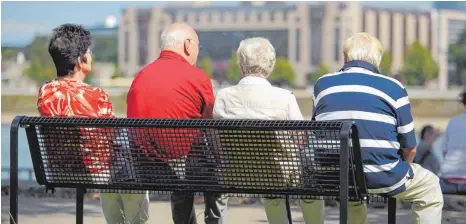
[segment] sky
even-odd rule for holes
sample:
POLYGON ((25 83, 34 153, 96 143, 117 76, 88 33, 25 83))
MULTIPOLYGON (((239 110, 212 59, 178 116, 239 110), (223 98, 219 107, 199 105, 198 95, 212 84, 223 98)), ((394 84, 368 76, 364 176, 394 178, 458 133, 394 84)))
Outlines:
MULTIPOLYGON (((130 6, 142 7, 159 6, 164 6, 168 2, 133 2, 129 1, 121 2, 62 2, 3 2, 1 4, 1 42, 2 46, 24 46, 28 44, 36 34, 49 34, 54 27, 64 23, 76 23, 90 26, 103 24, 107 16, 115 16, 117 19, 117 23, 123 9, 130 6)), ((386 7, 430 7, 433 2, 377 2, 366 2, 363 4, 386 7)), ((239 4, 239 2, 212 2, 211 5, 225 6, 229 5, 233 6, 239 4)))

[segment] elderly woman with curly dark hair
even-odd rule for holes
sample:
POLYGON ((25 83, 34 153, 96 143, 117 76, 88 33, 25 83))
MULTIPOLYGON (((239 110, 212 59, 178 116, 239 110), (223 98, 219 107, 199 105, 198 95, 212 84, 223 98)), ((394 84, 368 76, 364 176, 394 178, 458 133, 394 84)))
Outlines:
MULTIPOLYGON (((100 88, 84 83, 85 78, 91 70, 92 60, 91 46, 92 42, 90 32, 80 25, 70 24, 63 24, 53 30, 48 50, 56 67, 57 78, 46 83, 40 88, 37 105, 40 116, 57 117, 115 117, 112 105, 107 94, 100 88)), ((93 183, 108 181, 110 174, 112 144, 110 143, 113 137, 100 134, 93 135, 92 132, 99 132, 96 127, 76 130, 77 135, 83 134, 88 137, 79 143, 87 150, 82 152, 82 165, 91 176, 93 183)), ((114 194, 106 193, 100 195, 103 210, 107 223, 145 223, 148 219, 148 195, 128 194, 114 194)), ((58 156, 52 164, 48 164, 49 174, 57 173, 48 177, 49 181, 53 181, 60 176, 60 167, 64 167, 70 162, 63 158, 63 153, 57 152, 57 147, 46 147, 47 156, 58 156)))

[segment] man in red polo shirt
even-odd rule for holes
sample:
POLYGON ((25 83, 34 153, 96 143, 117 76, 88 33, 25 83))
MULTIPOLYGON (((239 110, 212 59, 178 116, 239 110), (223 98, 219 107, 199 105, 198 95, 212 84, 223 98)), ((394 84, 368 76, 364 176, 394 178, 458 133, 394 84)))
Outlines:
MULTIPOLYGON (((159 58, 142 69, 135 78, 132 84, 127 97, 127 117, 134 118, 168 118, 187 119, 212 118, 214 96, 211 81, 203 71, 195 66, 200 48, 198 35, 192 28, 184 24, 172 24, 161 34, 162 50, 159 58)), ((149 160, 159 160, 169 164, 174 161, 183 161, 187 156, 195 140, 199 138, 197 131, 191 129, 180 131, 165 129, 162 134, 159 130, 141 130, 137 131, 135 143, 142 149, 149 160)), ((172 217, 175 224, 197 223, 193 203, 193 197, 182 196, 174 193, 171 198, 172 210, 172 217)), ((226 208, 226 198, 211 196, 206 196, 205 223, 222 223, 222 213, 226 208)))

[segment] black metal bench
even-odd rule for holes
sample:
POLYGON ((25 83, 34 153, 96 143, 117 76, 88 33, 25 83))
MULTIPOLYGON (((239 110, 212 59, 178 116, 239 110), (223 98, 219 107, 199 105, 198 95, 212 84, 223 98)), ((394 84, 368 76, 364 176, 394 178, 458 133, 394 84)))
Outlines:
MULTIPOLYGON (((52 191, 56 188, 77 188, 76 204, 76 223, 83 223, 83 196, 86 191, 140 193, 147 191, 160 194, 170 194, 174 191, 188 195, 200 195, 206 192, 227 194, 231 196, 250 197, 266 197, 340 200, 340 223, 347 223, 348 213, 348 200, 366 201, 369 197, 365 183, 357 127, 351 122, 281 121, 247 120, 188 120, 105 118, 54 118, 17 116, 11 125, 11 193, 10 197, 11 223, 18 223, 18 128, 25 128, 37 183, 52 191)), ((395 223, 395 200, 389 200, 389 223, 395 223)))

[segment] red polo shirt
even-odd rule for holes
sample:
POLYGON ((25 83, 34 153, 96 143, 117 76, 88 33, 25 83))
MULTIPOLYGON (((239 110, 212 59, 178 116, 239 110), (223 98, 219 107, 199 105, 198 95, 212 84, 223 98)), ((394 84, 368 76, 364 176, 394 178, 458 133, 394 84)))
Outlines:
MULTIPOLYGON (((159 58, 152 63, 143 68, 134 79, 129 91, 127 98, 127 117, 132 118, 172 118, 183 119, 212 118, 213 107, 214 103, 214 96, 210 78, 200 69, 191 65, 180 55, 172 51, 164 50, 161 53, 159 58)), ((145 150, 146 155, 151 152, 161 159, 165 161, 179 157, 188 153, 191 147, 193 141, 197 136, 197 130, 168 130, 144 129, 144 135, 142 135, 142 129, 133 134, 135 143, 145 150), (153 143, 155 139, 156 147, 153 143)))

